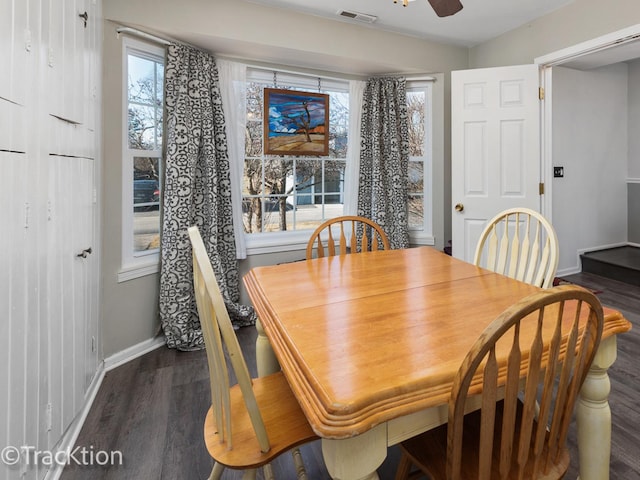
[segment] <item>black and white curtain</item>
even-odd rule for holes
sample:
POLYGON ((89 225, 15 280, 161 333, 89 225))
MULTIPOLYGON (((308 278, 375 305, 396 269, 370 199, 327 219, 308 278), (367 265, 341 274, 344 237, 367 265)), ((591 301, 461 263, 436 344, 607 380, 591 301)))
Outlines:
POLYGON ((361 147, 359 171, 358 208, 358 215, 370 218, 381 226, 389 238, 391 249, 397 249, 409 247, 408 220, 408 206, 409 119, 406 98, 406 82, 404 78, 389 77, 369 78, 364 89, 361 126, 361 147))
POLYGON ((188 227, 196 224, 199 228, 231 318, 236 327, 255 324, 255 314, 252 308, 239 304, 239 279, 232 214, 230 169, 221 96, 215 59, 206 53, 185 45, 170 45, 167 49, 167 58, 165 68, 165 165, 161 243, 160 316, 168 347, 184 350, 196 350, 204 347, 195 301, 193 285, 191 247, 187 232, 188 227))

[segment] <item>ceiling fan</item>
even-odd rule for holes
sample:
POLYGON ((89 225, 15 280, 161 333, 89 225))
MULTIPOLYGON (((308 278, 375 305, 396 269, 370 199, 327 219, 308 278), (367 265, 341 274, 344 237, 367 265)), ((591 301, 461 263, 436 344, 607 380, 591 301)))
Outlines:
MULTIPOLYGON (((453 15, 461 10, 462 10, 463 6, 459 0, 428 0, 431 6, 435 12, 439 17, 444 17, 453 15)), ((403 6, 407 6, 409 2, 415 0, 403 0, 403 6)), ((399 0, 394 0, 395 4, 399 0)))
POLYGON ((453 15, 461 10, 462 10, 463 6, 459 0, 428 0, 430 4, 435 12, 439 17, 444 17, 453 15))

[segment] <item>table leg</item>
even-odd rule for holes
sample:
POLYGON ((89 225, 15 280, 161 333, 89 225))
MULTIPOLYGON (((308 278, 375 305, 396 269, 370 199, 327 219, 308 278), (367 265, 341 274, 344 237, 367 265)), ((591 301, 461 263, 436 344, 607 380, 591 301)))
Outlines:
POLYGON ((322 439, 322 451, 326 467, 332 479, 337 480, 379 480, 376 469, 383 463, 387 453, 387 430, 386 425, 382 424, 358 436, 342 440, 322 439))
POLYGON ((280 370, 280 366, 272 348, 268 338, 265 333, 259 319, 256 322, 256 327, 258 334, 256 341, 256 356, 257 372, 259 377, 265 376, 276 372, 280 370))
POLYGON ((580 480, 608 480, 611 448, 611 413, 608 401, 610 389, 610 382, 607 370, 614 362, 616 358, 616 336, 614 335, 602 341, 583 385, 576 409, 578 441, 580 480))

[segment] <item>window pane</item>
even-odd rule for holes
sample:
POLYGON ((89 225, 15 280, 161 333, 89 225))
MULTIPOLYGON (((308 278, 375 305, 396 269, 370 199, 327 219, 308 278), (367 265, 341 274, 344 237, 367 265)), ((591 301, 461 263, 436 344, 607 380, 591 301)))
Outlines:
POLYGON ((263 134, 262 123, 253 121, 251 122, 247 122, 246 126, 245 151, 245 156, 257 156, 262 154, 262 146, 263 134))
POLYGON ((293 171, 293 160, 276 159, 278 160, 265 160, 264 177, 264 185, 265 193, 272 194, 284 194, 293 189, 293 181, 292 177, 293 171))
POLYGON ((247 84, 247 93, 246 97, 247 107, 247 121, 249 122, 257 120, 262 120, 263 92, 264 85, 252 82, 247 84))
POLYGON ((133 166, 134 171, 133 194, 134 223, 133 227, 134 245, 134 253, 159 248, 160 216, 159 212, 160 190, 160 159, 151 157, 134 157, 133 166))
POLYGON ((156 84, 155 101, 155 105, 162 110, 163 106, 164 81, 164 65, 160 63, 156 63, 156 84))
POLYGON ((153 210, 139 211, 134 212, 134 253, 137 253, 149 250, 154 250, 159 248, 159 230, 160 218, 159 209, 153 210))
POLYGON ((297 160, 295 173, 296 185, 296 193, 314 193, 321 189, 322 168, 320 160, 297 160))
POLYGON ((333 212, 340 211, 341 213, 343 206, 343 200, 342 195, 325 195, 324 201, 327 209, 333 212))
POLYGON ((131 149, 159 149, 162 144, 162 127, 164 66, 159 62, 132 54, 128 54, 128 144, 131 149))
POLYGON ((325 161, 324 182, 324 192, 329 193, 333 193, 337 192, 342 193, 344 190, 344 174, 346 166, 346 161, 325 161))
POLYGON ((160 175, 159 176, 160 168, 160 159, 156 157, 134 157, 133 167, 134 169, 134 180, 149 179, 159 181, 160 175))
POLYGON ((409 217, 408 216, 409 229, 414 230, 422 230, 424 227, 424 199, 423 195, 409 195, 408 207, 409 217))
POLYGON ((243 178, 243 195, 259 195, 262 191, 262 161, 259 159, 246 159, 243 178))
MULTIPOLYGON (((128 94, 130 102, 142 103, 150 105, 155 105, 157 97, 156 68, 157 63, 151 60, 133 55, 128 55, 128 94)), ((159 88, 160 92, 162 92, 162 88, 159 88)))
POLYGON ((328 92, 330 96, 329 119, 329 156, 332 158, 345 158, 347 154, 348 114, 349 110, 349 95, 344 92, 328 92))
POLYGON ((161 131, 157 122, 155 115, 155 108, 130 104, 128 111, 128 118, 129 148, 135 149, 152 150, 157 149, 156 140, 158 137, 158 131, 161 131))
POLYGON ((260 197, 243 197, 243 217, 244 231, 247 233, 254 233, 262 231, 262 203, 260 197))
POLYGON ((409 121, 409 140, 410 156, 423 156, 425 133, 425 92, 410 92, 407 92, 407 101, 409 121))
POLYGON ((409 180, 408 191, 412 193, 423 193, 424 189, 424 166, 423 162, 419 161, 410 161, 408 167, 408 172, 409 180))
MULTIPOLYGON (((245 167, 243 185, 243 202, 244 228, 247 233, 312 229, 328 218, 342 214, 344 182, 348 137, 349 96, 347 92, 322 91, 317 88, 318 79, 314 78, 311 83, 305 75, 289 82, 278 77, 277 87, 263 72, 248 72, 247 93, 247 109, 245 143, 245 167), (270 88, 275 86, 280 89, 293 89, 303 91, 320 91, 329 95, 329 156, 309 157, 288 155, 266 156, 263 151, 264 88, 270 88)), ((349 89, 345 80, 344 89, 349 89)))

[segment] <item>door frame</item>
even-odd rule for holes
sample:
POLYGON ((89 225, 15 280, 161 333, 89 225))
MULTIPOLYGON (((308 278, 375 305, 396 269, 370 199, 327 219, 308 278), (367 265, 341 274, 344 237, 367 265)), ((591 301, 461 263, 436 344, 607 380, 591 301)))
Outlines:
POLYGON ((541 211, 552 222, 552 182, 553 176, 552 137, 552 71, 554 66, 564 65, 581 58, 596 54, 602 55, 613 54, 614 49, 623 46, 627 47, 635 43, 637 54, 631 54, 626 58, 617 56, 611 64, 640 57, 640 23, 632 26, 567 47, 536 58, 533 63, 539 65, 540 79, 540 85, 544 90, 544 97, 541 103, 540 127, 541 131, 540 141, 541 161, 541 180, 545 185, 545 193, 542 197, 541 211))

